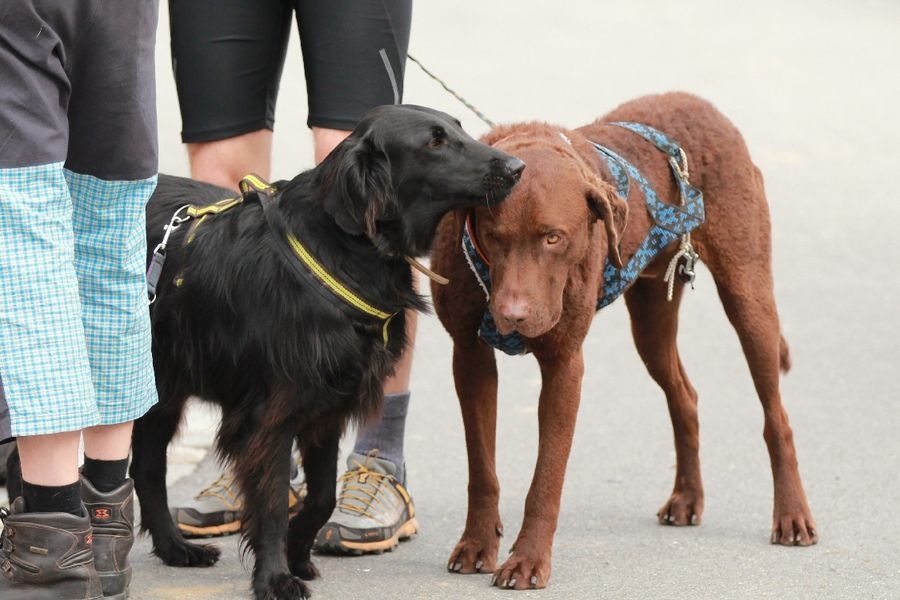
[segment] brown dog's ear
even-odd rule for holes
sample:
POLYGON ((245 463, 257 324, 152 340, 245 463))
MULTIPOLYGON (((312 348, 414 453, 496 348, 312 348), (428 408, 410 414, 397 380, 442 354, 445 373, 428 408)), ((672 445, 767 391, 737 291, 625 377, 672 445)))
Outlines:
POLYGON ((591 212, 604 222, 608 245, 608 258, 618 268, 622 268, 623 264, 619 250, 619 242, 627 222, 628 206, 625 200, 621 198, 611 186, 597 177, 592 177, 586 193, 587 202, 591 212))
POLYGON ((376 221, 388 212, 393 202, 393 188, 388 157, 367 135, 357 139, 348 138, 326 160, 332 164, 327 165, 330 192, 325 196, 325 209, 342 229, 352 234, 364 234, 371 239, 376 236, 376 221))

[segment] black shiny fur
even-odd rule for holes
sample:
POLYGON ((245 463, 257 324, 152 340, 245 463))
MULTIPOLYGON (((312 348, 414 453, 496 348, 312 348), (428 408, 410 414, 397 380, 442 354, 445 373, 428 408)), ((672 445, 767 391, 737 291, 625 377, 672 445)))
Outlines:
MULTIPOLYGON (((165 485, 166 449, 178 427, 186 399, 193 394, 221 406, 223 417, 216 441, 219 454, 231 464, 245 498, 241 533, 254 556, 253 589, 256 599, 308 598, 309 590, 301 580, 319 575, 309 556, 314 536, 333 511, 339 438, 350 420, 364 421, 380 411, 383 380, 390 375, 406 344, 404 310, 425 308, 412 286, 411 271, 403 256, 427 253, 439 220, 447 211, 503 201, 520 176, 522 162, 470 138, 449 115, 416 106, 387 106, 374 109, 319 167, 302 173, 289 182, 279 182, 278 217, 332 274, 371 304, 396 315, 390 323, 388 344, 383 343, 381 323, 360 315, 308 277, 300 276, 284 259, 258 202, 248 202, 197 224, 191 243, 185 243, 191 222, 181 225, 171 236, 156 302, 151 306, 154 363, 161 402, 135 424, 132 471, 142 511, 142 528, 152 535, 154 551, 167 565, 208 567, 218 560, 217 548, 185 541, 170 516, 165 485), (308 493, 301 514, 287 523, 290 447, 295 438, 303 454, 308 493)), ((237 194, 187 179, 163 176, 147 208, 148 251, 154 250, 176 208, 186 204, 205 204, 237 194)))

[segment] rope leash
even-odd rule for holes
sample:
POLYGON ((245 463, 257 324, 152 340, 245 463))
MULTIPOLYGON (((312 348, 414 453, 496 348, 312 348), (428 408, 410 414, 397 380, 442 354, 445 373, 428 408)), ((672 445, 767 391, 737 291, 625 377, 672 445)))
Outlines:
POLYGON ((416 64, 425 74, 438 83, 449 93, 467 108, 471 111, 482 121, 490 127, 494 127, 495 123, 486 116, 479 110, 451 88, 440 78, 429 70, 416 58, 408 54, 407 58, 416 64))
MULTIPOLYGON (((691 243, 691 235, 689 230, 680 237, 679 251, 670 260, 663 279, 668 284, 667 293, 667 300, 671 301, 673 297, 676 271, 680 276, 683 282, 691 285, 694 290, 695 266, 699 258, 691 243), (678 263, 684 257, 684 264, 679 267, 678 263)), ((679 146, 681 165, 671 155, 668 160, 673 171, 677 172, 685 183, 689 185, 689 171, 686 153, 679 146)), ((685 190, 684 186, 679 185, 680 206, 684 207, 686 203, 685 190)))

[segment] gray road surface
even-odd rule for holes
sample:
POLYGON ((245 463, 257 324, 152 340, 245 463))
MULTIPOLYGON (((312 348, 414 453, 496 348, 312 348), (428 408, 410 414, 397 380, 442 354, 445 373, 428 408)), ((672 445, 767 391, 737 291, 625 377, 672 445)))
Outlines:
MULTIPOLYGON (((900 380, 897 361, 900 283, 897 242, 900 205, 895 178, 900 168, 900 5, 894 0, 761 0, 741 3, 706 0, 527 2, 509 0, 439 2, 419 1, 415 8, 411 52, 496 121, 544 120, 577 127, 636 95, 680 88, 712 99, 741 129, 766 180, 774 227, 776 295, 795 366, 782 387, 794 428, 802 473, 822 539, 814 548, 783 548, 768 545, 772 497, 771 473, 762 437, 762 416, 741 351, 705 270, 683 302, 681 341, 684 362, 700 395, 706 510, 700 528, 658 527, 653 514, 670 493, 674 470, 672 437, 664 398, 645 372, 632 346, 624 305, 614 305, 599 315, 587 344, 587 376, 554 549, 553 576, 548 590, 518 594, 541 599, 900 598, 900 527, 894 516, 900 496, 900 380)), ((393 598, 426 599, 494 598, 511 594, 488 587, 490 577, 450 575, 444 566, 465 522, 467 476, 462 426, 451 381, 449 340, 434 317, 420 320, 407 441, 409 478, 422 528, 421 535, 392 553, 374 557, 318 559, 323 578, 312 585, 317 599, 393 598)), ((532 358, 501 359, 499 456, 506 551, 517 533, 535 458, 539 375, 532 358)), ((214 569, 179 570, 162 567, 142 539, 134 551, 134 600, 248 598, 249 572, 239 559, 238 539, 219 540, 225 557, 214 569)), ((301 65, 294 40, 277 112, 275 177, 288 177, 312 164, 301 65)), ((159 35, 161 170, 186 175, 186 160, 178 138, 180 124, 168 60, 167 17, 164 12, 159 35)), ((410 63, 405 101, 438 107, 460 117, 470 133, 482 134, 487 127, 410 63)), ((209 459, 172 486, 173 499, 184 501, 208 481, 213 471, 209 459)))

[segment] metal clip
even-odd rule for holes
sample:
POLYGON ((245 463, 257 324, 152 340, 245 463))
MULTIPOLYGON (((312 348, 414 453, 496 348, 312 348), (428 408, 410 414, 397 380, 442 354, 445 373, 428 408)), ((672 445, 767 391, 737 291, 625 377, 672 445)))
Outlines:
POLYGON ((678 272, 681 279, 684 283, 690 284, 692 289, 694 289, 693 283, 696 275, 695 268, 699 255, 692 248, 688 248, 683 256, 684 260, 683 264, 679 266, 678 272))
POLYGON ((155 248, 146 275, 148 294, 148 304, 153 304, 156 299, 156 288, 159 281, 166 256, 166 249, 170 235, 174 231, 182 224, 191 219, 190 215, 181 216, 182 212, 187 211, 190 207, 188 204, 178 209, 173 215, 168 224, 164 226, 165 233, 160 243, 155 248))

